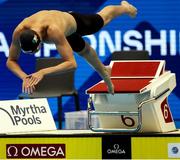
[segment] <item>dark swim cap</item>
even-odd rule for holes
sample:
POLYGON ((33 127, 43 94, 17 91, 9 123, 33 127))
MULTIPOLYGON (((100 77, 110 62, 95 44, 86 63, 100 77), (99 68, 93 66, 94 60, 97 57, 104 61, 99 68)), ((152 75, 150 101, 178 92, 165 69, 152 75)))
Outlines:
POLYGON ((27 53, 31 53, 37 50, 38 47, 41 41, 39 35, 34 31, 30 29, 27 29, 23 31, 20 35, 20 44, 21 48, 23 51, 23 52, 27 53))

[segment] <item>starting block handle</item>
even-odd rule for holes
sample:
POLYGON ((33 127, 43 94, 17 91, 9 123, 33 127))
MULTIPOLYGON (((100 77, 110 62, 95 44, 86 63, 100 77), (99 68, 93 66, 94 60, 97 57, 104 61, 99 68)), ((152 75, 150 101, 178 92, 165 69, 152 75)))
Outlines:
POLYGON ((137 112, 132 112, 126 111, 122 112, 118 111, 120 112, 103 112, 95 111, 91 111, 91 115, 106 115, 110 116, 113 115, 117 116, 120 115, 133 116, 138 116, 139 113, 137 112))
POLYGON ((138 124, 137 128, 131 129, 121 129, 113 128, 115 129, 109 128, 105 129, 101 128, 97 128, 90 126, 89 126, 92 131, 97 132, 110 132, 108 133, 117 132, 138 132, 141 128, 140 124, 139 126, 138 124))
POLYGON ((149 99, 141 102, 138 107, 138 110, 142 108, 144 104, 145 105, 147 103, 153 102, 154 101, 158 99, 162 96, 169 91, 171 90, 168 88, 167 89, 163 91, 157 95, 152 98, 149 99))
POLYGON ((142 123, 142 110, 140 109, 139 108, 138 112, 131 112, 127 111, 121 112, 100 112, 92 111, 93 106, 94 107, 92 99, 92 97, 89 97, 88 102, 88 125, 91 130, 95 132, 137 132, 141 129, 142 123), (136 128, 128 129, 119 129, 113 128, 115 129, 109 128, 110 129, 97 128, 93 127, 91 122, 91 116, 93 115, 105 115, 110 116, 114 115, 116 116, 120 115, 137 116, 138 118, 138 124, 136 128))
POLYGON ((142 121, 142 113, 140 109, 140 112, 108 112, 110 113, 106 112, 97 112, 89 110, 88 111, 88 125, 91 130, 95 132, 137 132, 141 129, 142 121), (93 127, 91 123, 92 122, 91 120, 91 116, 93 115, 117 115, 115 116, 121 115, 136 116, 138 116, 138 122, 139 122, 136 128, 128 129, 119 129, 113 128, 115 129, 109 128, 104 129, 102 128, 97 128, 93 127))

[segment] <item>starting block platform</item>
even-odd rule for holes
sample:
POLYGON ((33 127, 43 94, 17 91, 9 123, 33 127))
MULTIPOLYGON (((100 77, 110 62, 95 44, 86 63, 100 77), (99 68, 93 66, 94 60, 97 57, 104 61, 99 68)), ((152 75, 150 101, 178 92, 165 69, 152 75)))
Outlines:
POLYGON ((112 82, 114 85, 114 95, 108 93, 107 87, 104 81, 99 82, 87 90, 86 92, 89 96, 88 104, 89 120, 89 126, 93 131, 98 132, 104 131, 105 132, 166 132, 176 130, 174 122, 170 109, 167 98, 172 91, 176 85, 176 81, 175 74, 170 71, 165 70, 165 60, 130 60, 128 61, 111 61, 110 65, 112 69, 111 78, 112 82), (91 117, 98 114, 100 122, 100 128, 95 128, 91 123, 91 117))
POLYGON ((27 159, 25 160, 32 159, 49 159, 47 160, 56 159, 173 159, 175 158, 180 159, 180 129, 172 132, 160 133, 120 133, 94 132, 90 130, 54 130, 56 131, 32 132, 27 132, 15 133, 0 135, 0 159, 27 159))

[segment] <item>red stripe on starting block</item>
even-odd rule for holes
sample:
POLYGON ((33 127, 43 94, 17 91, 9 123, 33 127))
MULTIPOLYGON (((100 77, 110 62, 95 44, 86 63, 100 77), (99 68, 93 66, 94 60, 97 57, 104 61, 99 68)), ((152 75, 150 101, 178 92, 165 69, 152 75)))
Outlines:
POLYGON ((160 62, 126 62, 128 61, 124 62, 120 61, 122 62, 114 62, 113 67, 112 65, 112 70, 111 77, 140 77, 138 76, 145 77, 154 77, 156 74, 158 68, 160 64, 160 62))
MULTIPOLYGON (((115 93, 140 93, 140 90, 146 86, 150 83, 151 78, 143 78, 137 79, 139 78, 132 78, 130 79, 126 78, 113 78, 111 79, 113 84, 114 84, 115 89, 115 93)), ((89 89, 88 88, 87 93, 108 93, 107 86, 104 82, 100 82, 98 83, 89 89)))

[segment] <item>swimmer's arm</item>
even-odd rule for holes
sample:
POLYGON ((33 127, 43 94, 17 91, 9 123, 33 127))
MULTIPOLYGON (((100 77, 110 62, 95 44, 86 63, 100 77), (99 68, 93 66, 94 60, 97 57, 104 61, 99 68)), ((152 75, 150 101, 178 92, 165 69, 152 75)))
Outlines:
POLYGON ((18 63, 18 60, 20 52, 20 47, 18 43, 18 41, 17 43, 14 39, 14 41, 12 41, 9 51, 9 56, 6 63, 7 68, 10 70, 21 79, 23 80, 27 75, 21 68, 18 63))
POLYGON ((59 31, 54 29, 50 34, 52 39, 55 44, 58 51, 64 61, 64 62, 58 65, 51 67, 40 70, 42 71, 44 75, 52 73, 54 73, 59 72, 57 73, 65 72, 72 69, 75 69, 77 65, 74 57, 72 49, 69 44, 64 35, 65 34, 60 33, 59 31))
POLYGON ((23 81, 22 84, 22 92, 27 93, 32 93, 35 88, 32 84, 32 86, 29 86, 29 80, 28 76, 21 68, 18 63, 19 54, 20 52, 20 48, 14 44, 12 43, 10 47, 8 60, 7 60, 6 64, 9 69, 23 81))

